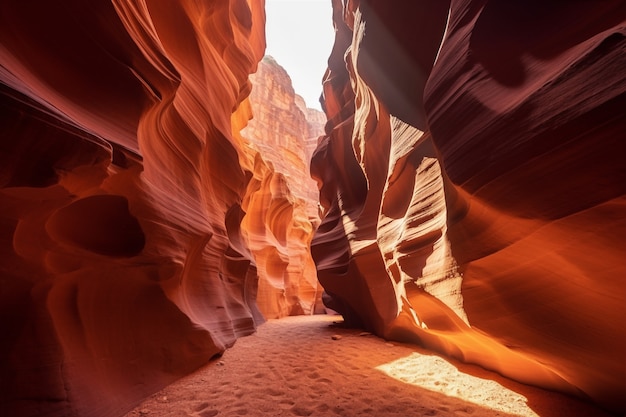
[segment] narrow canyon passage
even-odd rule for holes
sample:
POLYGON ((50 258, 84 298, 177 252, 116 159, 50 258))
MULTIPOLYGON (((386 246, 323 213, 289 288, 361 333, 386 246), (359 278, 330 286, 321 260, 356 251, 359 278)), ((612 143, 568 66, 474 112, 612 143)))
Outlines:
POLYGON ((153 395, 124 417, 298 416, 384 416, 388 417, 431 416, 479 416, 483 417, 528 416, 554 417, 558 416, 603 417, 610 415, 590 404, 562 394, 520 384, 478 367, 447 359, 413 345, 391 343, 361 330, 345 328, 340 316, 316 315, 312 316, 295 316, 269 321, 259 327, 254 335, 241 338, 219 358, 153 395))
POLYGON ((323 46, 307 8, 297 6, 300 17, 272 19, 272 10, 302 3, 294 0, 65 0, 54 2, 1 1, 0 11, 0 417, 73 417, 261 415, 364 416, 602 416, 605 409, 623 417, 626 410, 626 256, 626 115, 623 104, 626 98, 626 0, 567 2, 472 0, 318 0, 326 5, 324 23, 330 34, 311 100, 292 82, 285 61, 323 46), (272 49, 272 20, 288 30, 278 37, 289 46, 287 57, 272 49), (339 317, 317 314, 332 310, 360 331, 328 326, 339 317), (307 32, 313 45, 295 40, 296 31, 307 32))

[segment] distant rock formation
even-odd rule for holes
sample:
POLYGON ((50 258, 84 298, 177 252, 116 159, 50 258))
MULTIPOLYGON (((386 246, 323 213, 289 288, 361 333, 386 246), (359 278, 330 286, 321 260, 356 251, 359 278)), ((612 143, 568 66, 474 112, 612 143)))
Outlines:
POLYGON ((537 1, 518 3, 475 0, 385 2, 377 0, 350 2, 333 1, 336 38, 324 84, 324 108, 329 121, 327 132, 313 156, 312 173, 319 183, 323 217, 311 246, 320 281, 329 295, 326 302, 350 321, 386 338, 411 341, 528 383, 588 398, 610 409, 623 412, 626 339, 626 297, 624 292, 626 217, 625 77, 624 1, 547 5, 537 1))
POLYGON ((249 74, 255 72, 265 50, 263 1, 193 2, 71 0, 33 5, 15 0, 0 4, 0 324, 0 416, 119 416, 146 396, 204 364, 265 320, 256 305, 257 287, 265 294, 283 285, 286 294, 262 296, 263 312, 272 316, 312 311, 319 296, 307 248, 317 213, 294 186, 309 170, 299 147, 288 156, 296 171, 280 171, 239 133, 251 117, 249 74))
POLYGON ((276 318, 288 315, 307 314, 324 311, 321 301, 322 289, 317 279, 316 269, 310 254, 310 244, 314 229, 319 223, 317 183, 310 177, 309 162, 318 139, 323 133, 325 113, 306 107, 303 99, 295 94, 288 74, 272 57, 266 56, 259 64, 257 72, 249 76, 253 86, 249 99, 254 116, 242 132, 260 156, 255 165, 254 177, 249 186, 257 189, 248 193, 247 205, 243 208, 248 214, 243 224, 247 237, 248 244, 254 256, 260 280, 257 295, 258 307, 266 318, 276 318))

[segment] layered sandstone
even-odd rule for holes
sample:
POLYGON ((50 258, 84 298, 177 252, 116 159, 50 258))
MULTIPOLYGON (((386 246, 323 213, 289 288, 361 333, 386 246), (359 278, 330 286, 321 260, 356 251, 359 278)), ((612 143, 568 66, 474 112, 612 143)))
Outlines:
POLYGON ((304 290, 290 292, 286 305, 264 305, 265 313, 280 315, 293 311, 310 312, 314 307, 316 285, 310 272, 304 283, 289 283, 294 269, 311 263, 305 259, 313 225, 300 197, 296 198, 286 173, 277 171, 238 133, 252 115, 246 98, 252 88, 248 78, 265 52, 263 1, 233 0, 220 2, 90 1, 69 0, 60 3, 5 1, 0 5, 0 246, 0 301, 3 332, 0 344, 0 415, 92 416, 119 415, 145 396, 202 365, 264 320, 255 303, 258 281, 269 282, 279 277, 286 287, 304 290))
POLYGON ((625 120, 623 108, 626 86, 621 68, 626 63, 622 1, 606 1, 601 4, 551 5, 533 1, 520 5, 478 0, 388 2, 370 0, 333 2, 336 39, 323 85, 328 132, 313 155, 312 174, 319 182, 323 219, 311 246, 320 280, 330 297, 326 302, 352 322, 387 338, 413 341, 448 355, 492 369, 519 381, 579 395, 614 410, 623 411, 626 339, 626 303, 623 287, 626 222, 625 120))
POLYGON ((257 295, 257 305, 266 318, 276 318, 288 315, 309 314, 324 310, 321 301, 322 289, 317 280, 316 269, 310 254, 310 243, 314 229, 319 223, 316 183, 310 176, 309 162, 318 138, 322 135, 325 118, 323 113, 306 107, 303 100, 295 94, 289 75, 272 57, 266 56, 259 64, 256 72, 250 76, 253 87, 249 98, 253 116, 241 134, 249 140, 251 148, 259 154, 249 187, 256 189, 247 193, 245 210, 248 214, 243 223, 248 240, 248 244, 254 256, 260 278, 257 295))

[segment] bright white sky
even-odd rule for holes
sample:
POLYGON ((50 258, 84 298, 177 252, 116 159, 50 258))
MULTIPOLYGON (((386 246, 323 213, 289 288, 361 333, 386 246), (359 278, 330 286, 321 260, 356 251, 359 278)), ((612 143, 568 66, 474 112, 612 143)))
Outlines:
POLYGON ((266 55, 272 55, 291 77, 295 92, 304 98, 308 107, 321 109, 318 99, 322 91, 321 83, 334 40, 334 31, 332 21, 332 9, 331 0, 266 0, 266 40, 267 44, 266 55))

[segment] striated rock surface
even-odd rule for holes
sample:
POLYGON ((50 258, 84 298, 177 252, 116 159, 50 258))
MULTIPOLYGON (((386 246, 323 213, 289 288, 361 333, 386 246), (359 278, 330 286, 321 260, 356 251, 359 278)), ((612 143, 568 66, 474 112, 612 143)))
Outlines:
POLYGON ((346 320, 390 339, 407 340, 496 371, 520 381, 581 396, 614 411, 623 412, 625 395, 626 301, 623 287, 626 214, 625 80, 621 68, 626 64, 623 1, 567 4, 532 1, 521 4, 481 0, 424 0, 389 3, 377 0, 333 1, 336 39, 324 81, 324 108, 328 119, 327 132, 312 157, 312 175, 318 182, 323 215, 311 247, 320 280, 328 294, 325 303, 343 314, 346 320))
POLYGON ((267 56, 259 63, 257 72, 249 76, 253 86, 250 96, 250 104, 254 115, 241 134, 250 141, 250 145, 259 155, 255 163, 252 179, 249 184, 244 209, 248 214, 242 225, 247 236, 248 244, 254 256, 260 278, 258 286, 257 303, 260 310, 266 318, 277 318, 288 315, 311 314, 317 310, 323 313, 323 306, 321 302, 322 289, 317 279, 316 270, 310 252, 310 243, 314 229, 319 223, 318 202, 315 182, 310 176, 309 162, 318 139, 323 133, 325 118, 324 113, 307 108, 303 100, 295 94, 288 73, 271 57, 267 56))
MULTIPOLYGON (((149 394, 207 362, 264 320, 255 303, 259 278, 265 287, 275 280, 291 292, 262 305, 268 316, 313 310, 315 297, 314 271, 306 252, 315 220, 286 172, 276 170, 266 156, 238 133, 251 118, 248 75, 254 72, 265 51, 263 0, 233 0, 217 2, 172 1, 65 1, 60 3, 5 1, 0 5, 0 319, 3 330, 0 346, 0 416, 119 416, 149 394), (290 283, 298 268, 308 268, 306 277, 290 283)), ((308 170, 298 147, 299 172, 308 170)))

